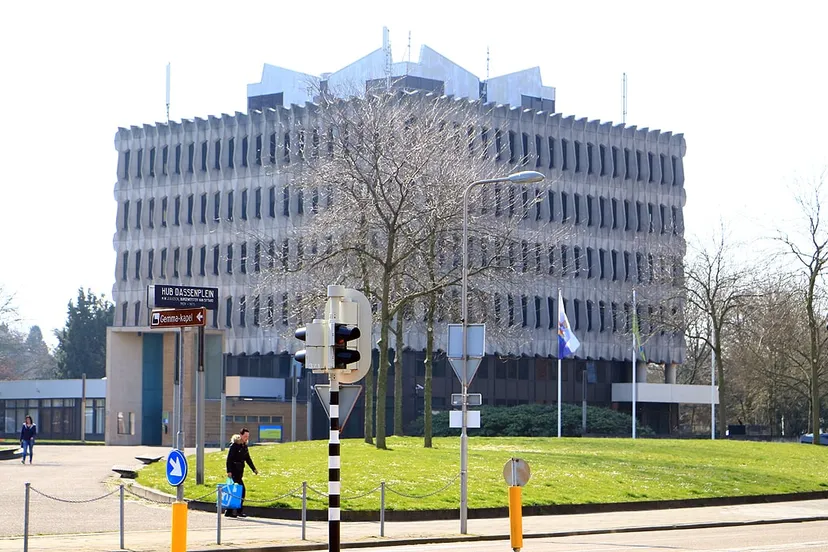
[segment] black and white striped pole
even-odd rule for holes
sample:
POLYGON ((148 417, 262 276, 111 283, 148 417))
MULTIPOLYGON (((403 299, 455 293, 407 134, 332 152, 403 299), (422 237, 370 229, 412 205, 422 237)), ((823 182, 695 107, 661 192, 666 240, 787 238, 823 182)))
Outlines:
POLYGON ((341 503, 341 484, 340 480, 341 474, 340 445, 339 416, 339 383, 334 373, 330 379, 330 428, 328 450, 328 496, 329 552, 339 552, 341 539, 340 529, 341 503))

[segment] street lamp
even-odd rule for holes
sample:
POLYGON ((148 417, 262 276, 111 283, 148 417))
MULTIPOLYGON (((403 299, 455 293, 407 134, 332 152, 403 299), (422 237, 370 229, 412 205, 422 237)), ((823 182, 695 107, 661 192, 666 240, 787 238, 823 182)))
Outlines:
POLYGON ((527 184, 541 182, 545 177, 542 173, 535 171, 522 171, 502 177, 475 181, 468 185, 463 194, 463 229, 462 250, 463 254, 462 271, 461 319, 462 329, 462 357, 464 366, 462 383, 461 432, 460 501, 460 530, 461 534, 467 534, 468 498, 468 454, 467 415, 467 406, 468 386, 466 366, 468 362, 467 347, 468 303, 468 199, 471 190, 479 185, 503 182, 509 182, 519 184, 527 184))

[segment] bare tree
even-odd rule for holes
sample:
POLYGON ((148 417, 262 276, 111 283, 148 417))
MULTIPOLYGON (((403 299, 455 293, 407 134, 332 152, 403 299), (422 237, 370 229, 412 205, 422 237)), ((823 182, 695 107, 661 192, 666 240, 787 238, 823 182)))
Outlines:
POLYGON ((821 358, 825 348, 824 332, 826 305, 819 288, 824 285, 826 265, 828 267, 828 230, 821 218, 821 209, 824 179, 824 173, 814 181, 808 183, 794 196, 804 224, 792 232, 785 229, 779 229, 777 239, 782 245, 787 254, 795 260, 800 269, 796 271, 800 284, 806 312, 808 331, 808 364, 810 368, 811 425, 814 435, 813 444, 820 445, 820 394, 821 358))

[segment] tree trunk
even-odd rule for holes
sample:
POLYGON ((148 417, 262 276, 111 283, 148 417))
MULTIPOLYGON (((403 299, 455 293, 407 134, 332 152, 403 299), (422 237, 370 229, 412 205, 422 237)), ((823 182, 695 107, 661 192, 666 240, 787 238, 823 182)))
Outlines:
POLYGON ((425 361, 424 392, 424 448, 432 448, 432 381, 433 369, 434 321, 436 306, 436 294, 432 294, 429 298, 427 317, 427 336, 425 361))
POLYGON ((403 429, 403 316, 402 309, 398 309, 395 334, 395 345, 394 398, 394 435, 401 436, 404 434, 403 429))
POLYGON ((717 331, 716 344, 715 348, 716 352, 715 361, 719 392, 719 396, 718 421, 720 438, 725 438, 727 427, 727 413, 725 397, 726 393, 726 385, 724 371, 724 364, 721 355, 721 346, 719 334, 717 331))
POLYGON ((383 274, 382 289, 382 298, 380 322, 381 326, 379 349, 379 362, 376 388, 377 392, 376 407, 376 449, 386 449, 386 413, 388 365, 388 359, 390 324, 389 314, 390 278, 387 271, 383 274))
POLYGON ((809 280, 809 288, 806 297, 806 307, 808 316, 810 347, 811 383, 811 406, 812 410, 811 414, 813 430, 813 439, 812 444, 819 446, 821 444, 820 409, 819 378, 819 350, 817 342, 817 325, 814 310, 814 298, 816 279, 818 275, 817 271, 812 270, 809 280))

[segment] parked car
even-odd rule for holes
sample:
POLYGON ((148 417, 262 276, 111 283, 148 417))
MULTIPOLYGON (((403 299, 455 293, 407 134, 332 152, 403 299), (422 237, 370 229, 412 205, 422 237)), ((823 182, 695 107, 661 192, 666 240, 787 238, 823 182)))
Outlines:
MULTIPOLYGON (((800 437, 800 443, 807 444, 813 444, 813 433, 808 433, 810 434, 805 434, 800 437)), ((828 445, 828 433, 820 433, 820 445, 828 445)))

